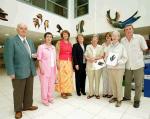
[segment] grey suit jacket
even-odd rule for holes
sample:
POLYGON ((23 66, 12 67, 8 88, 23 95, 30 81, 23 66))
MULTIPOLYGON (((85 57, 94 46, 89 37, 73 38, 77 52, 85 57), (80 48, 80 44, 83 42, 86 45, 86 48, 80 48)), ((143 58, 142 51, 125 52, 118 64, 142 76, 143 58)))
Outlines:
MULTIPOLYGON (((5 65, 8 75, 15 75, 16 79, 24 79, 30 76, 30 75, 35 76, 36 74, 36 70, 35 65, 33 60, 30 56, 25 47, 23 43, 17 34, 15 37, 7 39, 4 45, 4 59, 5 65)), ((27 40, 27 41, 29 45, 31 50, 31 54, 36 53, 36 51, 33 43, 32 40, 27 40)))

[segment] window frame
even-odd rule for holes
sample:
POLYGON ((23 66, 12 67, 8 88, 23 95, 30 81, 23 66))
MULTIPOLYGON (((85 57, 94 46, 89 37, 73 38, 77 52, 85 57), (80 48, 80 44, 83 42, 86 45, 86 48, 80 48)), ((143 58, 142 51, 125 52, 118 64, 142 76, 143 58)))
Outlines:
POLYGON ((69 13, 68 4, 68 0, 67 1, 67 7, 65 7, 51 0, 42 0, 45 1, 45 8, 44 8, 37 6, 33 5, 32 0, 31 0, 28 2, 24 0, 16 0, 18 1, 32 6, 46 11, 56 15, 60 16, 64 18, 67 18, 68 20, 68 11, 69 13), (67 11, 67 15, 65 15, 67 16, 58 14, 55 12, 51 11, 47 9, 48 7, 47 8, 48 2, 50 2, 55 5, 61 8, 66 10, 67 11))
POLYGON ((77 5, 77 0, 75 0, 74 7, 74 18, 76 18, 89 14, 89 0, 86 1, 88 2, 80 5, 77 5), (78 17, 78 8, 85 6, 87 5, 88 7, 87 13, 86 13, 82 15, 79 15, 78 17))

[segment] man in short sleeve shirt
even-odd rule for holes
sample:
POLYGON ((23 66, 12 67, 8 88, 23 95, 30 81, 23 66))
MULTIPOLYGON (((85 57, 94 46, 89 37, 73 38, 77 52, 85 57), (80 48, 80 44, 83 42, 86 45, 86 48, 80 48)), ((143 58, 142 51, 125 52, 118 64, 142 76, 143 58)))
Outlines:
POLYGON ((125 35, 126 36, 121 39, 121 42, 125 47, 127 51, 128 59, 127 63, 126 63, 125 80, 125 91, 123 100, 125 101, 127 100, 131 100, 131 86, 132 80, 134 77, 135 85, 135 91, 134 102, 133 107, 138 108, 140 104, 140 100, 142 91, 142 87, 144 76, 144 62, 143 51, 146 51, 148 48, 145 40, 144 37, 138 34, 134 34, 133 32, 134 32, 133 26, 131 24, 127 24, 124 29, 125 35))

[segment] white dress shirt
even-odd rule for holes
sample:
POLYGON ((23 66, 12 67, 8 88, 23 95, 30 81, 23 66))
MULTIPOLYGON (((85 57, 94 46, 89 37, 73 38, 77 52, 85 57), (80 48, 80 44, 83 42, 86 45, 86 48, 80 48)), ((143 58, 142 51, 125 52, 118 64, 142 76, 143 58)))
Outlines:
POLYGON ((109 54, 110 53, 114 53, 118 54, 118 57, 116 66, 113 66, 107 65, 107 68, 112 69, 125 69, 125 63, 127 62, 128 56, 127 58, 127 53, 125 48, 121 43, 117 42, 116 44, 111 44, 109 49, 108 52, 107 57, 109 54))
POLYGON ((83 44, 80 44, 81 47, 83 51, 83 63, 85 63, 85 59, 84 55, 85 49, 83 44))
POLYGON ((134 70, 144 67, 144 63, 143 50, 146 50, 148 48, 145 40, 143 36, 137 34, 133 34, 133 36, 131 40, 129 42, 128 39, 125 37, 121 39, 121 43, 125 46, 126 50, 127 50, 128 60, 126 64, 126 69, 133 70, 134 70))

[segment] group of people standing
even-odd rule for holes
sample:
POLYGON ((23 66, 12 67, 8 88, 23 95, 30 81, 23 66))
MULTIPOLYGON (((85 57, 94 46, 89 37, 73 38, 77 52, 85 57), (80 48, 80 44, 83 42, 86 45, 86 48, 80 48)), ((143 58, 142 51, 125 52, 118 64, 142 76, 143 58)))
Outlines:
POLYGON ((53 103, 54 99, 53 94, 55 90, 60 93, 61 97, 65 99, 72 95, 73 90, 73 69, 75 72, 75 76, 76 92, 78 96, 86 95, 85 89, 86 75, 87 75, 89 83, 89 93, 87 99, 94 97, 96 97, 96 99, 100 99, 100 80, 102 75, 103 81, 103 97, 112 98, 108 101, 111 103, 116 102, 116 107, 120 107, 122 100, 131 100, 131 84, 133 77, 135 82, 135 94, 133 107, 137 108, 139 107, 142 88, 142 84, 144 77, 144 70, 143 51, 147 51, 147 45, 145 41, 143 36, 139 35, 133 33, 134 30, 132 25, 128 25, 124 28, 125 36, 121 39, 119 31, 113 31, 111 35, 111 33, 106 33, 105 38, 105 42, 101 45, 98 44, 99 38, 97 35, 93 35, 91 39, 91 44, 87 45, 84 42, 84 36, 80 34, 76 36, 77 43, 72 46, 70 39, 70 35, 69 31, 65 30, 61 32, 61 39, 57 42, 56 47, 52 45, 53 34, 47 31, 44 35, 44 43, 38 46, 37 53, 34 47, 32 40, 27 40, 26 36, 27 30, 27 26, 24 24, 18 24, 17 29, 18 35, 5 41, 5 45, 4 52, 4 58, 7 72, 10 77, 12 81, 14 92, 13 91, 14 100, 15 118, 18 119, 22 117, 22 111, 29 110, 35 110, 39 107, 35 106, 32 106, 33 100, 33 78, 36 74, 34 59, 37 58, 38 62, 38 68, 37 72, 40 80, 41 88, 41 99, 43 104, 48 106, 50 102, 53 103), (117 53, 117 61, 115 65, 111 65, 107 64, 108 56, 112 53, 117 53), (102 68, 98 69, 92 64, 101 59, 102 59, 106 62, 106 66, 102 68), (125 73, 125 93, 123 98, 122 82, 125 73))

